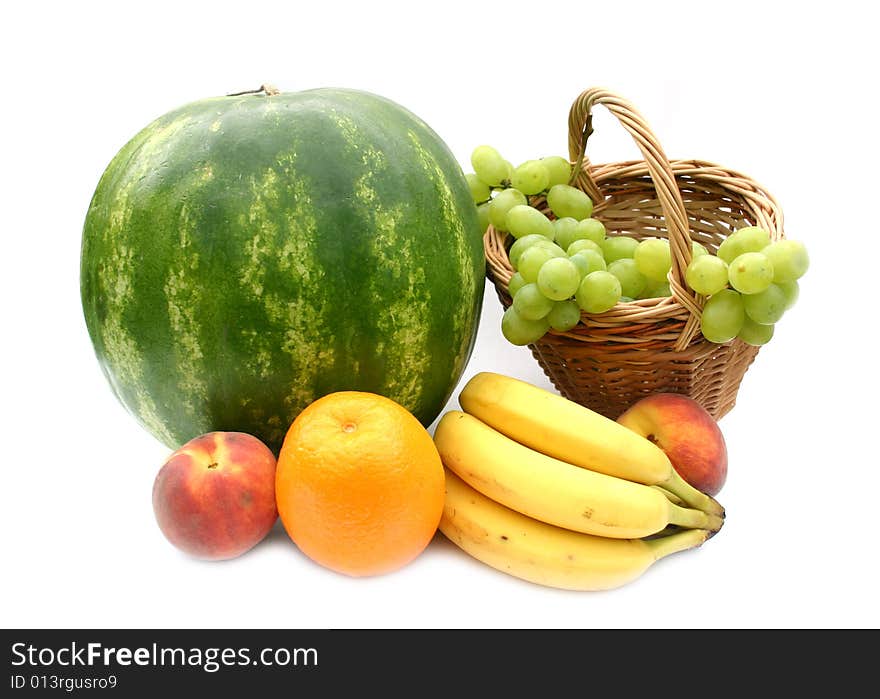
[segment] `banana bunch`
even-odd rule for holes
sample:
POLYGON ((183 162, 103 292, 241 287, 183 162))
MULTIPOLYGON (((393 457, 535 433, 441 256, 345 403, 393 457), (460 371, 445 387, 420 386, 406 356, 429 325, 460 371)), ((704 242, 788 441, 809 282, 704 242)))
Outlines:
POLYGON ((699 546, 722 527, 725 511, 715 499, 688 485, 677 473, 663 451, 658 446, 616 422, 560 396, 511 377, 483 371, 470 379, 458 398, 463 411, 448 411, 435 427, 434 440, 446 470, 446 502, 439 528, 445 536, 472 556, 501 571, 540 584, 572 590, 601 590, 620 586, 640 576, 653 562, 675 552, 699 546))

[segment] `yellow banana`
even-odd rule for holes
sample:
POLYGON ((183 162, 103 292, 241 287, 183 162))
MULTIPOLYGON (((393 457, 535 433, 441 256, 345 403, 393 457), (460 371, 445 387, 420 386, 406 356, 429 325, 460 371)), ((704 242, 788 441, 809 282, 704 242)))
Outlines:
POLYGON ((619 587, 639 577, 656 561, 675 552, 699 546, 711 535, 707 530, 687 529, 648 540, 636 539, 611 539, 578 533, 537 521, 503 506, 483 495, 447 469, 445 505, 439 528, 448 539, 473 557, 502 572, 538 584, 571 590, 605 590, 619 587))
POLYGON ((535 519, 579 532, 614 538, 641 538, 661 531, 671 524, 687 527, 717 531, 722 525, 722 518, 699 510, 675 505, 659 489, 575 466, 533 450, 505 436, 469 414, 459 411, 448 411, 435 427, 434 440, 443 463, 473 487, 494 500, 535 519))
POLYGON ((463 410, 518 442, 548 455, 583 468, 647 485, 656 485, 674 494, 687 505, 717 515, 724 515, 723 507, 713 498, 690 485, 679 475, 662 449, 648 440, 609 418, 556 394, 515 378, 490 372, 481 372, 471 378, 460 393, 459 402, 463 410))

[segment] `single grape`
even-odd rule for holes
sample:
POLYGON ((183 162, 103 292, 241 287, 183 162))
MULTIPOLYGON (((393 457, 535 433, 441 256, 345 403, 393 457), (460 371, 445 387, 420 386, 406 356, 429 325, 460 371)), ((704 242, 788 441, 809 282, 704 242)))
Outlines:
POLYGON ((769 233, 765 230, 756 226, 747 226, 732 233, 729 237, 733 239, 743 252, 759 252, 769 245, 771 241, 769 233))
POLYGON ((519 259, 518 270, 527 283, 533 283, 537 282, 538 274, 542 265, 550 259, 558 256, 555 252, 540 244, 534 244, 521 253, 519 259))
POLYGON ((774 325, 764 325, 756 323, 748 317, 746 317, 737 337, 744 342, 750 345, 757 346, 761 346, 767 343, 772 339, 774 332, 774 325))
POLYGON ((578 223, 575 239, 585 239, 590 240, 601 246, 606 237, 607 233, 606 229, 603 223, 597 219, 593 218, 585 218, 578 223))
POLYGON ((541 159, 541 161, 547 169, 549 176, 548 188, 558 184, 568 184, 572 170, 570 163, 564 158, 560 156, 549 156, 541 159))
POLYGON ((735 338, 743 326, 745 315, 741 294, 731 289, 723 289, 710 297, 705 304, 702 312, 701 323, 701 330, 703 335, 708 341, 718 343, 725 343, 735 338))
POLYGON ((555 219, 553 222, 555 240, 563 249, 567 249, 572 242, 576 239, 575 234, 575 230, 578 224, 576 219, 569 217, 555 219))
POLYGON ((706 254, 694 257, 685 272, 685 281, 692 290, 699 294, 710 296, 725 288, 728 284, 728 266, 723 260, 715 256, 706 254))
POLYGON ((508 291, 512 299, 515 295, 526 283, 521 274, 515 272, 511 277, 508 283, 508 291))
POLYGON ((706 247, 700 243, 692 240, 692 259, 700 256, 709 254, 709 253, 706 247))
POLYGON ((769 232, 762 228, 757 226, 749 226, 738 229, 733 235, 740 239, 742 245, 746 247, 748 251, 753 251, 758 252, 769 245, 771 241, 769 232))
POLYGON ((618 259, 633 258, 636 249, 639 243, 633 238, 626 236, 620 235, 606 238, 602 241, 601 245, 606 262, 610 263, 618 259))
POLYGON ((549 313, 553 306, 553 300, 546 297, 535 283, 527 283, 519 289, 513 297, 513 305, 519 315, 526 320, 537 320, 543 318, 549 313))
POLYGON ((584 250, 592 250, 604 258, 601 247, 594 240, 584 239, 575 239, 566 249, 566 254, 570 256, 584 250))
POLYGON ((556 301, 553 308, 548 315, 547 319, 552 329, 562 332, 567 332, 576 326, 580 320, 581 312, 579 305, 575 300, 568 300, 556 301))
POLYGON ((467 173, 465 177, 469 187, 473 201, 478 204, 488 201, 491 195, 491 191, 489 186, 481 180, 473 173, 467 173))
POLYGON ((511 246, 508 254, 508 258, 514 270, 518 269, 519 256, 529 247, 542 241, 549 242, 547 238, 540 234, 529 234, 516 239, 511 246))
POLYGON ((551 187, 547 195, 547 203, 553 213, 557 218, 570 217, 580 220, 590 217, 593 209, 593 203, 584 192, 566 184, 557 184, 551 187))
POLYGON ((779 286, 771 283, 766 289, 758 293, 743 296, 743 305, 747 316, 756 323, 764 325, 772 325, 779 321, 784 314, 787 299, 786 292, 779 286))
POLYGON ((633 258, 622 258, 609 263, 606 270, 617 277, 620 282, 622 295, 634 299, 638 297, 647 284, 647 279, 638 269, 637 264, 633 258))
POLYGON ((720 244, 717 255, 729 264, 738 256, 747 252, 760 252, 770 244, 770 237, 768 232, 756 226, 748 226, 733 232, 720 244))
POLYGON ((553 224, 543 213, 527 204, 519 204, 510 208, 505 219, 506 230, 516 238, 531 234, 540 234, 552 241, 554 237, 554 229, 553 224))
POLYGON ((545 318, 537 320, 528 320, 521 317, 516 311, 514 307, 510 305, 502 316, 501 327, 503 336, 512 344, 520 346, 527 345, 535 342, 543 336, 549 329, 549 321, 545 318))
POLYGON ((537 281, 538 288, 544 296, 555 301, 561 301, 572 297, 577 290, 581 279, 577 266, 568 257, 556 257, 545 262, 539 270, 537 281))
POLYGON ((774 282, 788 282, 795 281, 805 274, 809 266, 809 257, 805 245, 798 241, 786 239, 774 242, 762 251, 771 262, 774 272, 774 282))
POLYGON ((732 287, 744 294, 751 294, 758 293, 766 289, 773 282, 774 270, 769 259, 761 252, 745 252, 737 257, 729 264, 728 271, 729 282, 732 287))
POLYGON ((668 281, 658 282, 651 282, 650 280, 641 293, 637 298, 641 299, 662 298, 671 296, 671 290, 668 281))
POLYGON ((506 231, 506 217, 510 209, 517 205, 523 205, 527 204, 527 198, 523 193, 514 188, 509 188, 501 191, 491 200, 489 212, 489 218, 491 223, 498 231, 506 231))
POLYGON ((548 186, 550 174, 544 164, 538 160, 528 160, 523 163, 514 169, 511 178, 511 184, 514 188, 518 189, 527 195, 535 195, 545 190, 548 186))
POLYGON ((575 295, 575 299, 581 309, 589 313, 602 313, 608 311, 616 305, 622 294, 620 282, 616 276, 606 271, 599 270, 588 274, 581 282, 575 295))
POLYGON ((490 222, 489 215, 491 204, 489 200, 478 205, 477 206, 478 221, 479 223, 481 234, 485 233, 490 222))
POLYGON ((799 285, 797 281, 792 281, 788 282, 773 282, 782 290, 786 297, 785 306, 785 310, 788 310, 794 306, 797 301, 799 294, 799 285))
POLYGON ((487 145, 480 145, 473 150, 471 156, 471 162, 475 175, 485 184, 491 187, 500 185, 508 176, 508 170, 506 162, 494 147, 487 145))
POLYGON ((716 255, 729 265, 734 259, 745 251, 741 250, 735 240, 731 238, 727 238, 719 245, 716 255))
POLYGON ((639 242, 634 252, 633 257, 639 272, 649 280, 659 282, 665 281, 671 268, 672 262, 670 245, 668 240, 659 238, 649 238, 639 242))
POLYGON ((605 271, 607 268, 604 258, 599 251, 589 249, 585 249, 574 253, 568 257, 575 265, 578 269, 581 279, 582 279, 590 273, 594 271, 605 271))

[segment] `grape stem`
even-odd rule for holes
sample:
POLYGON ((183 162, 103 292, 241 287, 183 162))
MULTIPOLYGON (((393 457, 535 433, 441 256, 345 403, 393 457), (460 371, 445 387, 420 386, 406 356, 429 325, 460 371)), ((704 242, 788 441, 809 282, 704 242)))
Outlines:
POLYGON ((592 119, 592 114, 591 112, 587 114, 583 131, 579 152, 569 180, 569 184, 572 184, 580 173, 588 139, 593 134, 592 119))

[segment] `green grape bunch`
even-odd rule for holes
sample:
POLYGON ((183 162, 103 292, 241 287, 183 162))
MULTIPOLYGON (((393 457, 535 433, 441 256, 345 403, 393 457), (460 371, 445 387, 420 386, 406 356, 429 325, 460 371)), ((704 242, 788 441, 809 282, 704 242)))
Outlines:
POLYGON ((481 144, 472 151, 471 162, 473 169, 466 177, 479 217, 482 234, 490 225, 512 238, 507 256, 514 271, 507 285, 512 302, 503 315, 501 326, 503 336, 514 345, 532 344, 551 330, 562 333, 575 329, 584 313, 596 314, 608 312, 623 300, 668 296, 670 292, 666 277, 671 264, 668 241, 655 238, 643 245, 633 238, 622 235, 609 236, 604 223, 592 216, 594 203, 587 194, 571 185, 573 165, 560 155, 527 160, 515 168, 493 147, 481 144), (547 213, 533 205, 540 196, 546 204, 547 213))
POLYGON ((706 297, 701 318, 701 333, 710 342, 725 343, 738 339, 752 346, 762 346, 772 339, 776 325, 786 312, 793 307, 799 295, 799 281, 809 268, 809 256, 803 242, 786 239, 772 241, 769 232, 757 226, 746 226, 731 233, 719 246, 715 255, 711 253, 693 257, 685 272, 685 282, 696 293, 706 297))
MULTIPOLYGON (((639 237, 616 231, 610 234, 601 220, 593 217, 594 203, 586 193, 571 185, 572 165, 565 157, 553 156, 527 160, 515 167, 490 145, 479 145, 470 155, 473 172, 465 174, 484 234, 490 224, 512 240, 507 256, 514 272, 507 285, 512 302, 502 317, 502 335, 515 346, 532 344, 549 332, 565 333, 574 329, 586 314, 605 314, 621 303, 669 297, 672 256, 669 240, 663 237, 639 237), (534 205, 540 198, 545 204, 546 212, 534 205)), ((699 241, 692 241, 692 258, 685 271, 684 284, 705 299, 700 328, 705 340, 723 344, 737 339, 754 346, 766 344, 773 337, 775 325, 799 298, 799 281, 810 264, 804 244, 790 240, 772 241, 769 232, 757 226, 745 226, 731 233, 713 252, 699 241)))

